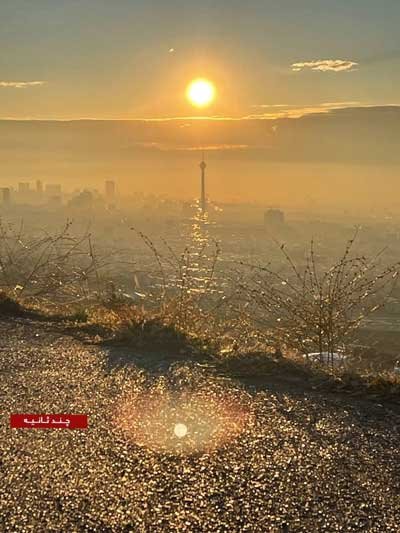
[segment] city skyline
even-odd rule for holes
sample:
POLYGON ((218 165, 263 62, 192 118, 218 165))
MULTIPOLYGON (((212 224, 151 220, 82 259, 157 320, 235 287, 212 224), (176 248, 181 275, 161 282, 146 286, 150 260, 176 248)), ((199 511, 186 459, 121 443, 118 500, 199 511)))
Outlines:
POLYGON ((398 181, 400 158, 396 143, 400 130, 400 101, 398 97, 400 50, 397 39, 400 3, 390 0, 378 4, 371 0, 325 2, 310 0, 273 2, 259 0, 222 2, 177 0, 144 2, 87 0, 77 3, 17 0, 0 5, 0 16, 5 26, 0 38, 3 53, 0 59, 0 162, 2 166, 0 185, 25 177, 56 179, 73 187, 84 179, 94 187, 109 175, 117 175, 122 189, 192 198, 198 195, 197 167, 201 150, 205 147, 211 164, 208 185, 211 196, 221 201, 262 201, 283 204, 312 200, 323 205, 358 204, 368 208, 372 198, 382 205, 400 192, 398 181), (193 106, 186 96, 189 83, 199 77, 210 80, 217 91, 207 108, 193 106))

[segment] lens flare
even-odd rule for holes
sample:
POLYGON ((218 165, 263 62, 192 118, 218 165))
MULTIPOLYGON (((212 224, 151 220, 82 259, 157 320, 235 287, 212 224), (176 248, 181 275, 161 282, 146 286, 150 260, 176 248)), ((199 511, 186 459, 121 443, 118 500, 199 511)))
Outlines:
POLYGON ((178 454, 186 454, 211 451, 219 448, 240 435, 252 418, 250 397, 243 390, 228 386, 226 382, 210 376, 191 386, 174 383, 162 376, 148 386, 144 385, 137 390, 125 393, 117 403, 114 416, 114 423, 123 435, 135 444, 154 451, 178 454))
POLYGON ((188 430, 186 425, 181 423, 177 423, 174 428, 174 432, 177 438, 184 438, 187 434, 188 430))

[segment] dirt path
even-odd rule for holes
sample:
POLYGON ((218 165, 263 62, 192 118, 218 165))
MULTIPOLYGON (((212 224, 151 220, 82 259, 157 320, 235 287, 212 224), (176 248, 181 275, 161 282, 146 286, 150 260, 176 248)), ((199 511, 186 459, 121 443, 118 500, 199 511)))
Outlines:
MULTIPOLYGON (((140 446, 113 423, 121 415, 116 408, 123 392, 132 391, 143 395, 163 383, 164 394, 171 387, 181 387, 187 394, 196 392, 197 383, 220 396, 221 406, 232 391, 240 391, 238 383, 228 380, 220 381, 203 369, 194 371, 189 385, 181 379, 179 360, 171 361, 175 370, 168 371, 166 360, 154 366, 147 354, 128 354, 132 359, 130 369, 116 365, 115 352, 90 345, 56 331, 52 325, 22 320, 0 321, 1 428, 0 433, 0 531, 36 531, 163 532, 167 531, 194 532, 345 531, 398 532, 400 481, 400 416, 390 407, 307 391, 270 381, 259 386, 249 382, 251 417, 234 438, 228 438, 230 427, 222 428, 219 446, 211 451, 201 447, 193 453, 163 452, 152 450, 150 432, 148 446, 140 446), (10 430, 8 416, 13 412, 88 413, 90 424, 88 431, 36 430, 10 430)), ((155 412, 154 438, 165 430, 155 412)), ((176 416, 183 416, 178 402, 174 407, 176 416)))

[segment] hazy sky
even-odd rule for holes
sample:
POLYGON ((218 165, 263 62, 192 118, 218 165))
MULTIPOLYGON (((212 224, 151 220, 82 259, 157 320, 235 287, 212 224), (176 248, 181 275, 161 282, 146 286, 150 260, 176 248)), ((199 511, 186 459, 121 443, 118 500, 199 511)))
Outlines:
POLYGON ((388 0, 0 0, 0 119, 131 119, 131 122, 61 123, 53 130, 47 123, 0 121, 0 180, 3 185, 22 177, 66 180, 76 184, 85 180, 98 183, 111 175, 119 180, 122 188, 191 196, 198 194, 198 148, 205 146, 208 150, 209 194, 222 199, 244 199, 287 203, 310 198, 330 203, 353 202, 368 204, 400 198, 400 153, 397 146, 400 135, 400 0, 388 0), (186 85, 199 75, 213 80, 218 93, 214 104, 203 112, 192 107, 185 98, 186 85), (191 120, 197 116, 209 116, 214 120, 191 120))
POLYGON ((189 80, 200 75, 214 79, 220 96, 208 113, 224 116, 244 116, 283 109, 256 107, 264 105, 290 105, 311 107, 317 104, 335 102, 356 102, 362 104, 399 103, 400 45, 398 34, 400 23, 400 1, 393 0, 201 0, 2 0, 0 4, 1 31, 0 36, 0 116, 5 117, 66 118, 88 117, 99 118, 129 118, 183 116, 196 114, 184 99, 185 86, 189 80), (18 82, 40 82, 44 83, 21 86, 18 82))

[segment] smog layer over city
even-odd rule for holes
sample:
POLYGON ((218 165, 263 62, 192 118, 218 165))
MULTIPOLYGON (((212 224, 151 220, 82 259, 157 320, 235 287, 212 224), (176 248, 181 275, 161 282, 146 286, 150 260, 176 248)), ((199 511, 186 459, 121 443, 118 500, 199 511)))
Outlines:
POLYGON ((282 1, 97 1, 67 2, 8 0, 0 5, 0 290, 0 531, 189 532, 324 532, 343 531, 398 532, 400 511, 400 286, 400 150, 399 45, 400 4, 394 0, 282 1))

